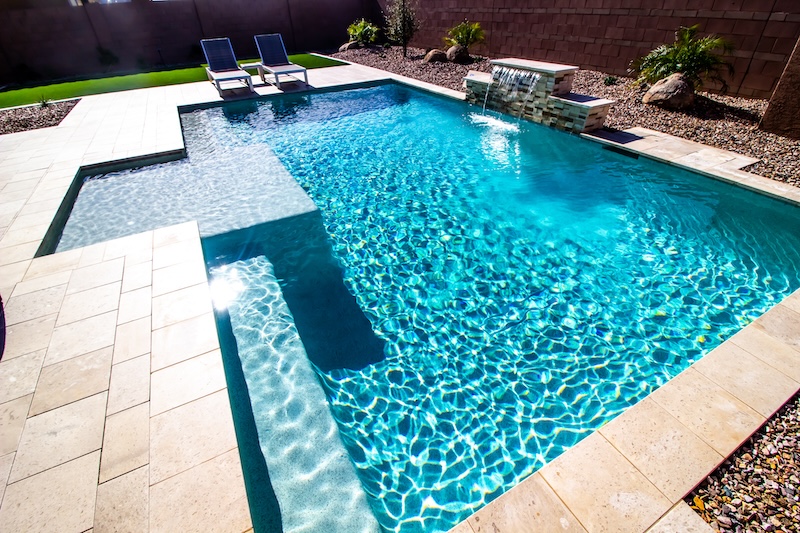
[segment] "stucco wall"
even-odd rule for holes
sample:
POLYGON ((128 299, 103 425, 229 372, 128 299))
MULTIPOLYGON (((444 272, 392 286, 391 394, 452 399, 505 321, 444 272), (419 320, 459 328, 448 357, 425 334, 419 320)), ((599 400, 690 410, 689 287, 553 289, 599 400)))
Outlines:
POLYGON ((487 35, 487 42, 474 50, 496 57, 518 57, 570 64, 620 75, 625 74, 631 61, 661 44, 674 41, 674 31, 680 26, 700 24, 702 32, 718 34, 731 40, 736 48, 732 58, 736 73, 731 82, 731 93, 769 98, 800 35, 800 0, 419 0, 418 12, 424 24, 414 41, 423 47, 440 47, 447 30, 465 19, 480 22, 487 35))
POLYGON ((359 17, 374 15, 374 0, 179 0, 109 4, 89 4, 82 7, 70 7, 65 0, 62 6, 19 8, 20 3, 28 0, 17 0, 16 8, 0 7, 0 85, 32 77, 54 79, 88 75, 106 71, 127 71, 155 66, 184 64, 202 59, 199 42, 202 38, 226 36, 231 38, 237 57, 242 58, 257 56, 252 36, 261 33, 281 32, 289 52, 335 48, 346 40, 346 26, 359 17), (110 68, 101 64, 97 50, 98 44, 119 58, 119 63, 110 68))

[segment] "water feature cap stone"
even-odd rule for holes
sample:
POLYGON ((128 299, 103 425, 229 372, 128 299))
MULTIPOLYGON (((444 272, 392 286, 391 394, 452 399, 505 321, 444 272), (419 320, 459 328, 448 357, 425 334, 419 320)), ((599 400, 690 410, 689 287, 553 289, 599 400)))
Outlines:
POLYGON ((472 70, 470 70, 463 80, 468 80, 473 81, 479 83, 491 84, 493 81, 491 73, 484 72, 472 70))
POLYGON ((489 61, 492 65, 501 66, 556 75, 573 73, 578 71, 579 67, 575 66, 552 63, 516 58, 503 58, 489 61))

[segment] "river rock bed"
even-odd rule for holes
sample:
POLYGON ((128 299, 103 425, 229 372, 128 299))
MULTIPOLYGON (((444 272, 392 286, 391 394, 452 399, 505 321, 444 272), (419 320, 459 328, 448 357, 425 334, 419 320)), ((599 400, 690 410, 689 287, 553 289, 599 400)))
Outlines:
POLYGON ((0 110, 0 134, 6 134, 48 127, 57 126, 67 115, 78 102, 79 100, 72 100, 54 103, 47 103, 46 105, 38 104, 29 106, 0 110))
POLYGON ((717 531, 724 533, 766 532, 771 533, 783 532, 787 533, 800 531, 800 438, 800 394, 789 402, 734 454, 729 458, 696 489, 685 501, 717 531))
MULTIPOLYGON (((645 90, 630 78, 613 77, 601 72, 581 69, 576 75, 573 87, 574 92, 615 100, 606 122, 606 127, 622 129, 638 126, 659 131, 763 160, 744 170, 800 187, 800 140, 794 140, 758 130, 758 123, 768 104, 766 100, 741 98, 700 92, 693 107, 683 112, 669 111, 640 102, 645 90)), ((435 63, 427 64, 422 61, 426 50, 409 48, 407 58, 403 58, 400 47, 376 48, 350 50, 332 55, 337 58, 381 69, 457 90, 463 90, 463 78, 469 70, 491 71, 489 59, 474 56, 472 64, 435 63)))

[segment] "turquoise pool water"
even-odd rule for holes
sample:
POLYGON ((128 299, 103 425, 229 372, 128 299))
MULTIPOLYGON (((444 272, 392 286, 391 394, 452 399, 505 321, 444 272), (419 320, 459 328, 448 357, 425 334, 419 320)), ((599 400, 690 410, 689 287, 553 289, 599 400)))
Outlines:
MULTIPOLYGON (((239 289, 228 298, 228 311, 247 379, 254 408, 269 376, 283 372, 269 354, 299 335, 322 385, 338 429, 379 523, 388 531, 446 531, 698 359, 800 286, 800 209, 678 169, 609 152, 588 141, 394 85, 359 90, 302 96, 197 111, 183 117, 184 124, 202 124, 202 135, 185 131, 190 160, 112 176, 144 194, 163 178, 166 195, 172 175, 203 175, 195 186, 230 178, 231 172, 214 174, 220 160, 235 162, 236 173, 250 188, 241 206, 218 216, 236 219, 218 226, 210 207, 181 207, 180 216, 199 218, 214 281, 239 289), (282 202, 258 185, 281 171, 263 163, 274 154, 319 207, 319 213, 300 201, 279 224, 259 211, 261 207, 282 202), (240 242, 216 244, 214 235, 253 226, 240 242), (289 310, 273 303, 284 296, 289 310)), ((89 181, 95 203, 122 221, 126 195, 111 179, 89 181)), ((64 233, 71 246, 88 244, 70 230, 89 225, 70 218, 64 233)), ((144 218, 161 226, 156 211, 144 218)))

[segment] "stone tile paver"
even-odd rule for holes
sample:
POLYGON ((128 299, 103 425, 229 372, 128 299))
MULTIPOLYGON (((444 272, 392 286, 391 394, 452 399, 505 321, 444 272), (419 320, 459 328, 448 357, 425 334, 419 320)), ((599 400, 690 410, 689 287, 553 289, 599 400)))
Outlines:
POLYGON ((149 426, 150 416, 148 403, 143 403, 135 407, 107 416, 102 448, 99 482, 102 483, 148 464, 149 460, 149 426))
POLYGON ((152 281, 152 262, 151 261, 131 265, 126 263, 123 275, 123 279, 122 292, 124 293, 151 285, 152 281))
POLYGON ((141 288, 127 292, 122 293, 120 300, 118 323, 121 324, 146 317, 151 315, 151 310, 153 305, 150 286, 146 286, 141 288))
POLYGON ((734 450, 765 422, 765 418, 696 370, 691 367, 672 380, 665 386, 653 392, 649 397, 721 454, 726 456, 734 450))
POLYGON ((673 502, 678 501, 706 477, 707 473, 711 471, 723 461, 723 457, 652 400, 647 397, 601 428, 599 432, 633 464, 654 485, 673 502))
POLYGON ((0 404, 0 456, 4 456, 17 450, 19 442, 31 402, 33 396, 29 394, 4 403, 0 404))
POLYGON ((7 482, 13 462, 15 455, 13 452, 7 454, 0 457, 0 503, 2 502, 7 482))
POLYGON ((203 283, 152 298, 153 329, 158 329, 208 313, 213 311, 208 283, 203 283))
POLYGON ((593 433, 539 471, 544 479, 589 533, 612 531, 621 533, 642 531, 659 518, 671 507, 672 503, 599 433, 593 433))
POLYGON ((559 524, 559 531, 566 533, 585 533, 585 530, 574 516, 545 481, 539 473, 529 477, 508 491, 500 498, 490 503, 475 513, 466 522, 471 526, 473 533, 488 533, 503 532, 510 533, 524 531, 546 531, 555 524, 559 524))
POLYGON ((200 316, 190 319, 153 331, 152 338, 152 371, 156 371, 171 365, 219 348, 219 343, 216 330, 216 323, 212 313, 206 313, 200 316))
POLYGON ((796 350, 800 350, 800 314, 784 304, 778 304, 771 309, 755 321, 753 325, 780 341, 796 350))
POLYGON ((800 384, 788 377, 778 370, 733 343, 724 343, 693 365, 696 370, 735 396, 764 417, 771 417, 784 403, 784 398, 793 396, 800 388, 800 384))
POLYGON ((66 292, 66 285, 58 286, 40 290, 18 296, 13 296, 4 303, 7 325, 12 326, 19 323, 28 321, 58 312, 60 308, 66 292))
POLYGON ((107 411, 109 415, 149 401, 150 369, 150 358, 149 353, 114 365, 112 368, 107 411))
POLYGON ((101 448, 104 424, 107 393, 103 393, 84 399, 27 419, 20 441, 10 479, 12 483, 92 452, 101 448))
POLYGON ((56 324, 57 314, 54 314, 41 317, 7 327, 6 347, 3 356, 3 361, 7 361, 13 358, 33 352, 46 349, 49 345, 52 334, 56 324))
POLYGON ((54 531, 73 532, 83 532, 91 528, 93 523, 100 455, 98 450, 7 486, 0 510, 0 522, 5 530, 32 533, 50 533, 54 531))
POLYGON ((112 348, 107 347, 100 350, 45 367, 42 369, 30 409, 29 416, 34 416, 44 412, 93 395, 108 390, 111 370, 112 348))
POLYGON ((207 282, 205 267, 202 263, 194 262, 184 262, 153 271, 153 296, 159 296, 176 290, 207 282))
POLYGON ((28 395, 34 392, 42 365, 45 357, 45 350, 39 350, 39 351, 7 360, 3 359, 0 363, 0 403, 4 403, 17 398, 28 395))
POLYGON ((223 390, 181 406, 151 418, 150 435, 150 477, 152 485, 191 468, 237 447, 227 391, 223 390), (215 420, 213 425, 208 424, 206 420, 215 420))
POLYGON ((145 354, 149 354, 151 350, 151 318, 148 316, 143 318, 118 325, 116 329, 116 335, 114 347, 113 365, 145 354))
POLYGON ((52 255, 39 257, 32 261, 31 265, 26 273, 25 280, 28 280, 47 275, 73 269, 78 265, 81 257, 82 250, 78 249, 52 255))
POLYGON ((60 326, 113 311, 118 309, 120 304, 121 281, 78 292, 67 294, 61 307, 56 325, 60 326))
POLYGON ((150 531, 154 533, 162 532, 167 533, 178 531, 206 531, 210 524, 215 524, 215 531, 222 533, 239 533, 251 527, 251 522, 247 500, 244 494, 243 481, 238 451, 232 450, 208 460, 152 486, 150 490, 150 531))
POLYGON ((12 296, 17 296, 55 287, 62 285, 68 285, 71 276, 71 272, 67 270, 30 279, 26 281, 22 281, 16 284, 12 296))
POLYGON ((693 510, 685 503, 685 502, 680 501, 664 516, 655 524, 647 530, 647 533, 714 533, 713 529, 693 510))
POLYGON ((732 337, 728 341, 745 350, 780 371, 795 381, 800 382, 800 349, 794 348, 768 334, 763 329, 753 326, 745 328, 732 337))
MULTIPOLYGON (((89 290, 123 280, 123 274, 124 258, 118 258, 120 259, 94 264, 73 270, 67 290, 67 294, 71 294, 89 290)), ((84 253, 81 257, 81 261, 85 261, 87 255, 85 251, 91 249, 99 251, 99 260, 102 260, 104 248, 92 247, 84 249, 84 253)))
POLYGON ((46 365, 57 363, 76 356, 92 352, 113 345, 116 331, 116 322, 117 312, 113 311, 55 328, 52 335, 45 360, 46 365))
POLYGON ((225 388, 226 383, 221 354, 220 350, 215 350, 154 372, 151 376, 151 416, 156 415, 225 388))
MULTIPOLYGON (((170 242, 167 244, 157 244, 153 252, 153 270, 156 270, 186 262, 203 262, 202 250, 198 243, 190 238, 184 238, 189 235, 194 236, 196 229, 188 227, 180 230, 184 240, 180 240, 177 242, 170 242)), ((157 241, 163 241, 166 237, 160 237, 157 241)))
POLYGON ((97 502, 94 519, 94 533, 145 533, 149 531, 149 468, 145 466, 120 476, 99 485, 97 491, 97 502))

